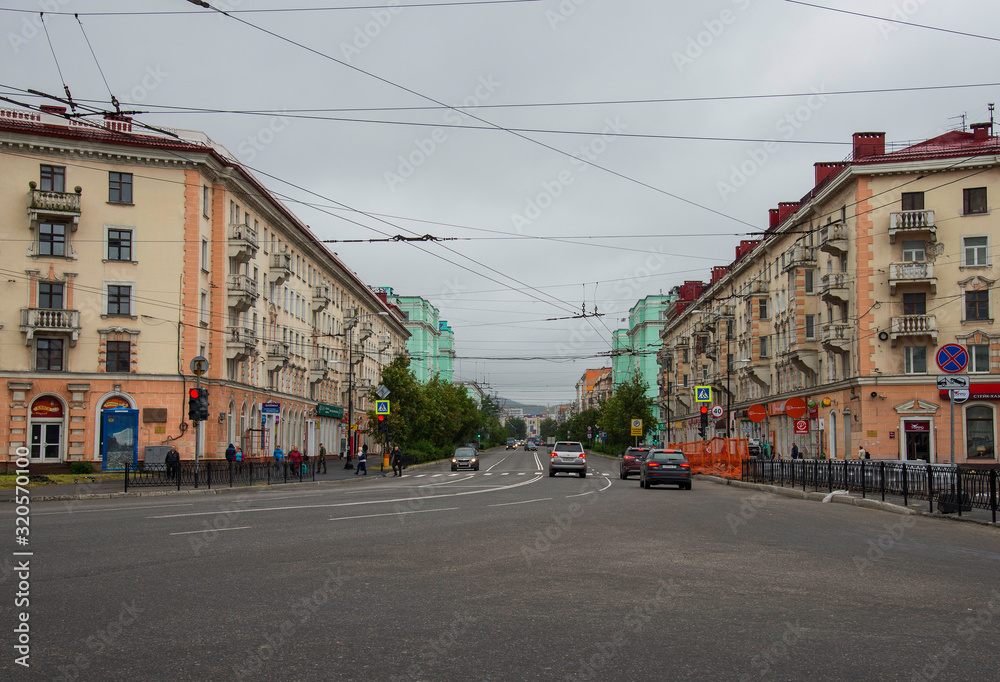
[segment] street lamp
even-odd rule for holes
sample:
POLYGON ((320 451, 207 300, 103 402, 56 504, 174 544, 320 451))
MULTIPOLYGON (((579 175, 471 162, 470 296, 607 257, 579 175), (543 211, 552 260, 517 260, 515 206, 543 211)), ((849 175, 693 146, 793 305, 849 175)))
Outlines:
MULTIPOLYGON (((731 386, 730 382, 732 361, 731 356, 732 324, 727 324, 727 345, 726 366, 727 364, 726 379, 727 400, 726 409, 726 439, 731 438, 731 386)), ((711 315, 729 320, 731 323, 735 321, 735 317, 711 311, 704 311, 695 309, 691 312, 711 315)))

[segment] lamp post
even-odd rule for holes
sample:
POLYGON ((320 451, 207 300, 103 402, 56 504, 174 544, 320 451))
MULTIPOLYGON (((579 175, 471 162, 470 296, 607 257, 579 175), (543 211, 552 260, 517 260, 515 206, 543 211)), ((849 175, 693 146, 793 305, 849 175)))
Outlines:
POLYGON ((348 365, 348 430, 349 434, 348 449, 348 455, 349 459, 354 456, 356 447, 353 418, 353 329, 359 320, 365 317, 384 316, 390 313, 383 311, 375 313, 366 313, 356 314, 345 322, 345 331, 349 354, 348 365))
POLYGON ((727 393, 726 414, 726 439, 731 438, 731 369, 732 362, 731 357, 732 323, 736 319, 732 316, 710 311, 692 310, 693 313, 698 313, 712 315, 717 318, 717 330, 718 328, 718 319, 726 319, 731 323, 727 325, 727 344, 726 367, 726 389, 727 393))

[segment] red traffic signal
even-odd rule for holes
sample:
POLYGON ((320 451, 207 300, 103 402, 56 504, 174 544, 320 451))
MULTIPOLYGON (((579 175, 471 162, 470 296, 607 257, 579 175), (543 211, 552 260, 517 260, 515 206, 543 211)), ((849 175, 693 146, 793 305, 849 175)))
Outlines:
POLYGON ((709 411, 709 409, 707 405, 704 405, 700 406, 700 411, 702 415, 707 415, 709 411))
POLYGON ((200 389, 196 388, 193 388, 189 389, 189 397, 193 399, 198 399, 200 396, 200 389))
POLYGON ((378 421, 382 422, 383 420, 384 422, 385 417, 384 415, 378 415, 378 421))

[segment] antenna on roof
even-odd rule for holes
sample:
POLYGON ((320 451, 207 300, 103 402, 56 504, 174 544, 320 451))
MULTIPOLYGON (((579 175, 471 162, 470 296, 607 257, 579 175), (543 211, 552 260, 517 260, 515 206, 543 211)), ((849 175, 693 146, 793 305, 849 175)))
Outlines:
POLYGON ((994 121, 994 111, 995 103, 988 103, 988 108, 990 116, 990 134, 992 134, 994 121))
POLYGON ((961 125, 960 130, 965 133, 966 129, 967 112, 963 112, 962 114, 957 116, 949 117, 948 120, 961 119, 961 125))

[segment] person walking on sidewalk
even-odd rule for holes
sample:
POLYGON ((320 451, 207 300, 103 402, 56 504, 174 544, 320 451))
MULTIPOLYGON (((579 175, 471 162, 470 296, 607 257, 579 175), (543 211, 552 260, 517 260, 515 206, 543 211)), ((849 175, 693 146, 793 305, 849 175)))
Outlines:
POLYGON ((320 443, 319 446, 318 458, 316 464, 316 473, 320 473, 320 468, 322 468, 322 473, 327 473, 326 454, 326 450, 322 443, 320 443))
POLYGON ((293 445, 288 455, 289 460, 292 473, 294 474, 299 472, 302 461, 302 457, 297 447, 293 445))
POLYGON ((362 446, 362 449, 358 456, 358 461, 357 468, 354 475, 356 475, 363 470, 365 475, 367 475, 367 470, 366 466, 368 445, 366 444, 362 446))
POLYGON ((398 445, 394 447, 390 457, 393 470, 393 476, 402 476, 402 454, 398 445))
POLYGON ((797 444, 793 443, 791 450, 791 459, 795 460, 800 458, 800 453, 797 444))
POLYGON ((273 454, 274 465, 276 473, 280 472, 281 462, 284 457, 284 454, 280 446, 275 447, 273 454))
POLYGON ((174 476, 179 475, 179 462, 180 460, 179 453, 172 445, 165 457, 166 472, 168 479, 172 480, 174 476))

